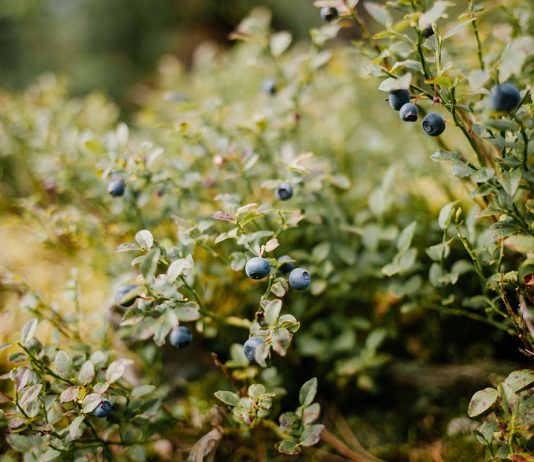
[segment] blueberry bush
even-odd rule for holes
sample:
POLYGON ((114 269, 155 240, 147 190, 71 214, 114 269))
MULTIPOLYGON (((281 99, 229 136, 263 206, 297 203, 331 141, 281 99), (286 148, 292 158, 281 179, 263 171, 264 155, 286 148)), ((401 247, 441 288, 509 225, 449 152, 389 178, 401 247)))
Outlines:
POLYGON ((7 257, 0 270, 0 296, 6 328, 0 400, 4 460, 46 461, 141 460, 239 461, 296 460, 414 461, 465 460, 534 461, 534 309, 534 249, 532 152, 534 63, 532 56, 534 16, 528 1, 479 2, 322 0, 315 3, 324 25, 310 31, 310 43, 294 43, 289 32, 271 30, 269 12, 258 7, 232 32, 233 48, 224 53, 209 43, 198 48, 191 71, 169 55, 160 60, 157 85, 143 90, 135 118, 126 125, 115 106, 99 93, 71 99, 62 80, 48 74, 22 94, 0 92, 0 209, 7 225, 2 235, 3 248, 32 246, 31 268, 7 257), (347 30, 356 38, 349 44, 342 39, 347 30))

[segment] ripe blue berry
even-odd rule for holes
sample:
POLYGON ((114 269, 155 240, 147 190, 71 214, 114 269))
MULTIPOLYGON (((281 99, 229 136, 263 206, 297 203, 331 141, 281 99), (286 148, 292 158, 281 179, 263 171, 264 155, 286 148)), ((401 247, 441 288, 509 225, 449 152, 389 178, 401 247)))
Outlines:
POLYGON ((276 94, 278 89, 277 86, 276 80, 273 78, 267 78, 269 79, 265 79, 262 83, 262 89, 266 94, 271 95, 271 96, 276 94))
POLYGON ((254 257, 247 261, 245 267, 245 271, 248 277, 256 280, 261 279, 269 275, 271 270, 270 263, 269 265, 268 261, 260 257, 254 257))
POLYGON ((417 120, 418 116, 418 109, 416 105, 412 103, 405 103, 401 108, 399 112, 399 114, 402 120, 408 122, 414 122, 417 120))
POLYGON ((443 118, 437 113, 431 112, 424 117, 422 125, 423 129, 428 135, 433 136, 438 136, 444 132, 445 128, 445 122, 443 118))
POLYGON ((320 16, 322 20, 326 22, 330 22, 337 18, 338 16, 338 10, 334 7, 322 7, 320 10, 320 16))
POLYGON ((293 189, 291 185, 287 183, 282 183, 276 190, 276 194, 278 198, 279 199, 284 201, 289 199, 292 197, 293 193, 293 189))
POLYGON ((426 26, 422 31, 422 35, 425 39, 431 36, 435 33, 432 27, 433 26, 426 26))
POLYGON ((403 105, 410 102, 410 94, 408 90, 404 89, 397 90, 393 90, 389 92, 389 102, 391 107, 395 110, 400 110, 403 105))
POLYGON ((170 334, 169 340, 172 346, 179 348, 183 348, 187 346, 191 343, 193 339, 193 335, 191 331, 188 327, 184 326, 178 326, 173 328, 170 334))
POLYGON ((311 281, 311 277, 310 273, 306 270, 301 268, 295 268, 290 272, 288 280, 290 287, 296 290, 303 290, 309 287, 311 281))
POLYGON ((519 90, 512 84, 508 83, 504 83, 493 87, 490 93, 490 105, 493 110, 499 112, 510 112, 516 108, 519 105, 521 98, 519 90))
POLYGON ((111 403, 108 399, 104 398, 103 398, 98 405, 93 411, 93 415, 96 417, 101 418, 107 417, 111 412, 112 408, 112 404, 111 403))
POLYGON ((123 195, 125 191, 125 183, 123 179, 113 179, 109 182, 108 186, 108 190, 107 188, 109 194, 114 197, 119 197, 123 195))
POLYGON ((244 353, 249 362, 255 362, 256 354, 257 347, 264 343, 264 340, 260 337, 250 337, 244 344, 244 353))
POLYGON ((137 298, 137 294, 133 292, 139 287, 134 284, 125 284, 127 285, 120 286, 115 295, 115 303, 120 306, 124 307, 128 307, 133 305, 137 298))
POLYGON ((283 275, 288 274, 295 268, 293 260, 290 256, 286 255, 282 256, 278 259, 278 266, 279 270, 283 275))

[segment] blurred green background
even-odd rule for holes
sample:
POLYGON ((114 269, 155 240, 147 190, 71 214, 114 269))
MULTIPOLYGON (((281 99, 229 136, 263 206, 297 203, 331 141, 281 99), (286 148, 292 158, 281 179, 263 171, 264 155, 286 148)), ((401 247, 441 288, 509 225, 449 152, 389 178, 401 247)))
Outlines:
POLYGON ((222 45, 229 44, 227 35, 252 8, 261 4, 273 9, 274 28, 290 30, 298 38, 306 37, 310 27, 319 24, 318 13, 310 0, 184 0, 0 0, 0 88, 19 89, 25 87, 39 75, 49 71, 67 76, 72 94, 83 94, 95 89, 103 90, 124 107, 131 103, 132 85, 139 82, 149 83, 159 57, 166 53, 172 53, 186 63, 190 60, 195 47, 203 41, 212 40, 222 45))

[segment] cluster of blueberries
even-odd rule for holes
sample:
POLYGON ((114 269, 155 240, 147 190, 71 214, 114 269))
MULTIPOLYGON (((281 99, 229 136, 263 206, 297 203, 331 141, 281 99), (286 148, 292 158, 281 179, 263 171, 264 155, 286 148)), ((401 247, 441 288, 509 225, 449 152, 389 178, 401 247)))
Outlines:
MULTIPOLYGON (((389 101, 390 105, 394 110, 399 111, 399 114, 402 120, 406 122, 415 122, 418 118, 418 108, 414 103, 410 102, 411 97, 409 91, 406 89, 397 89, 389 92, 389 101)), ((423 118, 422 126, 425 133, 431 136, 439 136, 445 131, 445 122, 441 115, 435 112, 430 112, 423 118)))
MULTIPOLYGON (((288 282, 290 287, 295 290, 304 290, 308 288, 311 282, 311 276, 308 270, 295 267, 293 260, 290 256, 284 255, 278 259, 277 264, 278 270, 284 275, 288 275, 288 282)), ((259 280, 268 276, 271 272, 271 266, 267 260, 261 257, 253 257, 246 262, 245 269, 245 273, 250 279, 259 280)), ((132 306, 138 297, 137 292, 138 286, 134 284, 127 284, 119 287, 115 295, 115 303, 119 306, 126 308, 132 306)), ((191 344, 193 337, 191 330, 186 326, 179 325, 172 329, 169 335, 169 341, 171 345, 177 348, 183 348, 191 344)), ((254 362, 256 349, 264 340, 259 337, 252 337, 245 342, 244 347, 244 351, 247 358, 250 362, 254 362)), ((108 415, 111 410, 111 405, 108 400, 103 400, 95 410, 94 415, 98 417, 104 417, 108 415)))
MULTIPOLYGON (((521 98, 519 90, 512 83, 503 83, 493 87, 490 93, 489 101, 491 109, 496 112, 510 113, 519 105, 521 98)), ((409 122, 415 122, 418 118, 418 109, 416 105, 410 101, 410 92, 406 89, 400 89, 389 92, 389 103, 394 110, 399 111, 400 118, 404 121, 409 122)), ((433 137, 441 135, 445 129, 445 122, 442 116, 435 112, 430 112, 424 118, 422 122, 422 127, 426 134, 433 137)), ((330 6, 325 6, 320 9, 320 16, 323 21, 330 22, 338 18, 339 14, 337 8, 330 6)), ((435 34, 433 27, 430 25, 421 30, 421 34, 426 39, 435 34)))
MULTIPOLYGON (((495 86, 491 89, 489 97, 489 103, 492 110, 496 112, 509 113, 513 111, 519 104, 521 100, 521 96, 519 91, 512 83, 504 83, 495 86)), ((393 109, 399 111, 400 118, 404 121, 409 122, 415 122, 418 117, 418 109, 416 105, 410 101, 410 92, 406 89, 400 89, 389 92, 389 103, 393 109)), ((438 136, 442 134, 445 129, 445 121, 437 112, 430 112, 424 118, 422 124, 423 129, 429 136, 438 136)))
MULTIPOLYGON (((311 282, 311 276, 308 270, 301 268, 295 267, 290 256, 284 255, 278 259, 278 268, 281 273, 288 276, 288 283, 291 288, 297 290, 304 290, 308 288, 311 282)), ((266 259, 259 257, 253 257, 245 264, 245 271, 248 277, 255 280, 263 279, 269 275, 271 271, 271 266, 266 259)), ((248 339, 244 344, 244 353, 249 362, 255 362, 257 348, 265 342, 261 337, 254 336, 248 339)))

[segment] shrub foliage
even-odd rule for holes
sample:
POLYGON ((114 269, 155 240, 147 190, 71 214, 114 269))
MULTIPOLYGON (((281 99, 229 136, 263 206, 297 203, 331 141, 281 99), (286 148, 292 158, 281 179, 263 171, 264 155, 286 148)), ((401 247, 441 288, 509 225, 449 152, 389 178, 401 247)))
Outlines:
POLYGON ((533 372, 528 367, 534 357, 533 280, 534 249, 532 152, 533 110, 532 12, 527 1, 466 3, 393 0, 383 4, 350 0, 316 1, 326 24, 311 31, 311 44, 293 44, 290 32, 272 32, 268 12, 258 8, 235 29, 232 52, 220 53, 209 45, 198 48, 193 69, 187 72, 171 56, 161 59, 158 86, 143 93, 141 107, 130 126, 118 121, 117 109, 99 94, 69 100, 64 82, 47 75, 22 94, 0 94, 1 213, 18 226, 32 229, 57 258, 78 269, 65 284, 67 296, 33 287, 23 275, 3 269, 0 295, 8 310, 25 310, 20 335, 1 347, 8 352, 1 401, 7 460, 281 460, 298 453, 305 460, 327 460, 334 453, 356 460, 426 460, 428 442, 438 440, 444 457, 453 460, 533 460, 533 372), (84 297, 84 288, 97 285, 97 271, 111 296, 105 301, 84 297), (342 30, 355 27, 360 38, 349 45, 329 46, 342 30))

